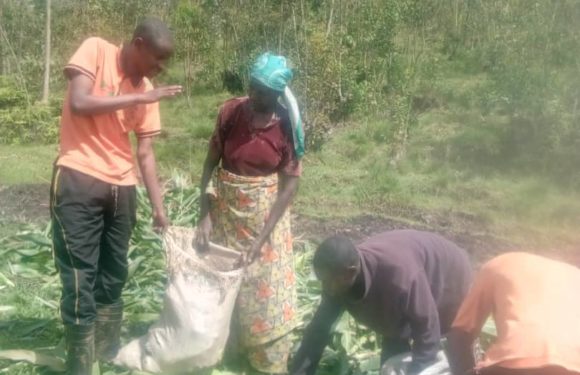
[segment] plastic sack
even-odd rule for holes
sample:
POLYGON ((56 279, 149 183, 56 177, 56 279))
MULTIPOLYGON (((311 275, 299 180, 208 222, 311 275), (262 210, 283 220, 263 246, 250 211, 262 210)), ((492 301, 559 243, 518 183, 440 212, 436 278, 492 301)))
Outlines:
POLYGON ((120 350, 113 362, 118 365, 137 370, 158 373, 184 372, 211 367, 220 361, 229 334, 230 320, 241 282, 243 270, 233 268, 239 258, 238 252, 212 244, 208 253, 200 255, 192 247, 192 242, 195 236, 195 230, 191 228, 169 227, 164 235, 163 244, 167 260, 168 280, 164 298, 164 305, 158 321, 150 327, 147 334, 130 342, 120 350))
MULTIPOLYGON (((406 375, 408 367, 411 363, 412 357, 410 352, 407 352, 388 359, 383 365, 381 369, 380 375, 406 375)), ((451 371, 444 351, 439 351, 437 355, 437 360, 428 367, 422 370, 418 375, 451 375, 451 371)))

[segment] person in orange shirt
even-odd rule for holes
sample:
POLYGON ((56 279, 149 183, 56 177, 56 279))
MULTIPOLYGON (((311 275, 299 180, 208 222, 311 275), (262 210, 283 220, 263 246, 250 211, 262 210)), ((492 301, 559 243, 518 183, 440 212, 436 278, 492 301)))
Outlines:
POLYGON ((484 265, 458 312, 448 338, 448 358, 454 375, 472 374, 493 375, 563 375, 580 374, 580 303, 576 297, 580 283, 580 269, 570 265, 527 253, 507 253, 493 259, 484 265), (491 314, 497 327, 497 337, 486 352, 482 361, 476 364, 472 348, 485 322, 491 314))
POLYGON ((97 37, 85 39, 63 70, 69 84, 62 111, 59 155, 56 162, 51 187, 51 213, 55 261, 62 283, 61 314, 64 323, 67 354, 66 365, 68 375, 89 375, 95 358, 106 360, 113 358, 118 348, 123 307, 121 292, 127 278, 127 254, 129 242, 136 219, 136 189, 137 178, 129 135, 132 131, 137 137, 137 158, 143 180, 151 202, 154 228, 161 229, 168 225, 157 178, 155 158, 153 150, 153 137, 160 132, 159 100, 181 93, 181 86, 169 86, 154 88, 148 79, 159 73, 173 52, 173 38, 166 25, 158 19, 150 18, 144 20, 138 25, 130 42, 117 46, 97 37))

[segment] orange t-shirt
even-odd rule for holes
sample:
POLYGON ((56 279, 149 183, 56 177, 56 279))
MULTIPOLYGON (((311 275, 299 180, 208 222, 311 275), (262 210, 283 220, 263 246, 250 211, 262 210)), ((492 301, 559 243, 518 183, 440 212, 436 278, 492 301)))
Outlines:
MULTIPOLYGON (((137 105, 106 114, 87 116, 73 114, 70 105, 70 84, 62 110, 60 141, 60 151, 57 165, 73 169, 115 185, 136 185, 137 179, 129 135, 132 130, 139 137, 148 137, 160 134, 160 120, 158 103, 143 105, 137 105)), ((75 70, 94 80, 92 95, 101 96, 111 96, 135 93, 142 93, 150 90, 154 87, 146 77, 135 87, 121 69, 120 60, 121 48, 97 37, 86 39, 64 68, 75 70)))
POLYGON ((477 367, 482 368, 494 365, 512 369, 537 368, 550 365, 563 367, 569 371, 580 372, 580 301, 578 289, 580 285, 580 269, 570 265, 528 253, 507 253, 493 259, 484 265, 462 305, 452 327, 477 336, 490 314, 494 318, 497 330, 497 337, 485 354, 485 358, 477 367))

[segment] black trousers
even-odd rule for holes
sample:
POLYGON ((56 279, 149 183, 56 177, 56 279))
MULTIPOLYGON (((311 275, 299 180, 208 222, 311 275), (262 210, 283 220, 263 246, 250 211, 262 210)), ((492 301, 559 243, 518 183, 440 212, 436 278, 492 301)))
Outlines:
POLYGON ((61 313, 64 324, 85 325, 91 324, 96 318, 96 304, 112 304, 120 302, 122 290, 127 278, 128 268, 127 255, 130 237, 136 221, 136 191, 134 186, 118 186, 107 183, 85 174, 65 167, 55 167, 51 189, 51 212, 54 256, 57 269, 59 271, 62 284, 61 313))

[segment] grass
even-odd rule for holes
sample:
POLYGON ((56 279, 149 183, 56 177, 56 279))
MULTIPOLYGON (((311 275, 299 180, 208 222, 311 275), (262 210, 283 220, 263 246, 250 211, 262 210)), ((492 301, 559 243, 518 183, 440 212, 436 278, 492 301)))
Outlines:
MULTIPOLYGON (((335 129, 330 139, 325 143, 320 151, 308 153, 304 159, 304 172, 299 193, 295 201, 296 213, 321 218, 351 217, 362 214, 397 217, 403 219, 408 208, 415 210, 460 212, 480 217, 508 236, 534 231, 545 237, 555 234, 559 237, 573 237, 580 210, 580 193, 560 188, 554 182, 540 176, 518 174, 503 170, 501 165, 487 160, 482 160, 479 167, 466 167, 453 158, 455 136, 462 127, 476 128, 479 121, 500 125, 506 121, 504 117, 489 115, 483 119, 456 98, 472 103, 477 99, 474 87, 484 84, 480 76, 468 83, 462 77, 448 81, 438 89, 444 99, 456 104, 431 109, 420 115, 417 123, 412 129, 407 153, 408 158, 396 169, 389 165, 391 124, 387 119, 378 117, 360 117, 335 129)), ((162 102, 163 135, 156 141, 156 152, 161 176, 166 179, 175 173, 183 173, 198 181, 217 113, 221 103, 230 96, 226 93, 207 93, 162 102)), ((0 146, 0 160, 9 160, 0 164, 0 185, 48 183, 57 146, 38 146, 0 146)))
POLYGON ((176 170, 191 174, 196 177, 201 175, 201 167, 207 151, 208 140, 213 132, 218 111, 222 103, 230 96, 226 93, 213 94, 180 98, 176 100, 162 102, 161 108, 164 132, 157 142, 156 153, 162 176, 167 177, 176 170))
MULTIPOLYGON (((580 214, 580 193, 560 188, 552 181, 541 176, 512 174, 501 171, 475 171, 437 160, 436 155, 442 151, 433 149, 438 137, 445 138, 446 134, 436 134, 429 127, 417 129, 409 146, 410 159, 395 169, 389 165, 390 147, 383 139, 383 134, 389 131, 390 125, 384 121, 372 119, 350 124, 336 131, 319 153, 306 154, 304 176, 296 204, 297 211, 310 216, 325 218, 346 217, 371 213, 381 216, 403 216, 406 208, 415 208, 420 210, 437 212, 444 211, 466 213, 480 217, 489 222, 500 232, 531 230, 558 236, 573 236, 580 214)), ((440 114, 427 119, 431 121, 444 121, 446 114, 440 114)), ((440 133, 453 132, 439 126, 440 133)))
POLYGON ((52 165, 57 155, 57 145, 19 145, 15 146, 9 145, 0 145, 0 186, 4 185, 27 184, 50 183, 50 179, 52 170, 52 165))

